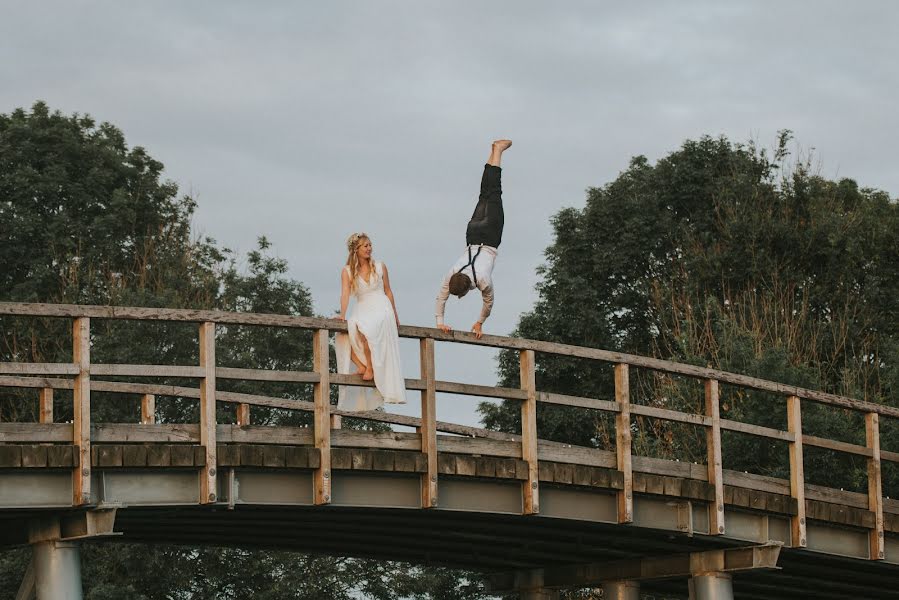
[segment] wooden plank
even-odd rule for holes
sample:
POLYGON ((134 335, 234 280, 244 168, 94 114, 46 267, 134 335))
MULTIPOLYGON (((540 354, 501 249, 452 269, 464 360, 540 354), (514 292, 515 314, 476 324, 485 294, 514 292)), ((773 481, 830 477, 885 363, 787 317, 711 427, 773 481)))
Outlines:
POLYGON ((866 444, 871 454, 867 462, 868 480, 868 510, 874 513, 874 527, 869 532, 869 557, 874 560, 883 560, 885 555, 884 519, 882 484, 879 415, 875 413, 868 413, 865 420, 866 426, 866 444))
POLYGON ((523 453, 521 443, 512 441, 470 438, 453 436, 437 435, 437 444, 440 453, 444 452, 459 454, 478 454, 514 458, 521 458, 523 453))
POLYGON ((123 445, 98 444, 93 447, 92 451, 93 465, 97 467, 119 467, 123 466, 123 445))
POLYGON ((863 456, 870 458, 872 454, 871 448, 829 439, 806 435, 804 433, 802 440, 804 446, 814 446, 851 454, 863 456))
POLYGON ((0 423, 0 439, 4 443, 73 443, 73 426, 68 423, 49 423, 45 424, 37 423, 0 423))
POLYGON ((0 444, 0 468, 17 468, 21 467, 22 446, 13 444, 0 444))
POLYGON ((75 446, 71 445, 52 445, 48 447, 48 468, 74 468, 80 466, 77 462, 78 455, 75 446))
POLYGON ((315 447, 320 453, 320 466, 314 471, 313 484, 313 500, 315 505, 322 505, 331 503, 331 457, 329 351, 328 337, 329 333, 327 329, 317 329, 313 337, 313 369, 320 379, 313 386, 314 406, 314 435, 315 447))
POLYGON ((708 481, 714 488, 715 500, 709 507, 709 530, 712 535, 720 535, 725 533, 724 492, 723 466, 721 452, 721 437, 719 395, 719 386, 717 380, 705 380, 705 404, 706 414, 712 424, 706 431, 708 481))
POLYGON ((0 375, 0 387, 25 388, 40 388, 63 389, 73 389, 75 383, 70 379, 66 379, 30 376, 19 377, 21 376, 4 376, 0 375))
POLYGON ((615 394, 620 410, 616 417, 616 444, 617 470, 623 474, 624 482, 623 489, 617 492, 618 518, 618 523, 633 523, 633 482, 631 444, 632 433, 631 428, 629 388, 629 368, 627 364, 620 363, 615 365, 615 394))
POLYGON ((200 366, 204 371, 204 376, 200 382, 200 444, 205 448, 206 456, 204 468, 200 472, 200 504, 214 503, 217 499, 216 416, 216 381, 215 322, 204 322, 199 325, 199 350, 200 366))
POLYGON ((724 419, 720 419, 720 428, 726 430, 735 431, 752 435, 780 440, 790 442, 794 441, 795 437, 792 433, 766 427, 724 419))
POLYGON ((8 362, 0 362, 0 374, 9 375, 79 375, 78 365, 70 363, 30 363, 8 362))
POLYGON ((537 402, 600 410, 608 412, 619 412, 618 404, 612 401, 574 396, 545 392, 538 392, 537 402))
POLYGON ((48 446, 44 445, 23 445, 21 449, 21 466, 24 468, 43 468, 47 467, 48 459, 48 446))
POLYGON ((147 464, 147 446, 140 444, 129 444, 123 446, 122 462, 122 466, 127 467, 145 467, 147 464))
POLYGON ((287 371, 252 369, 221 367, 216 367, 216 377, 219 379, 229 379, 282 382, 313 383, 318 382, 319 378, 317 374, 313 372, 287 371))
POLYGON ((187 443, 198 444, 200 437, 199 425, 185 424, 166 424, 144 425, 132 423, 119 424, 107 423, 92 425, 91 432, 92 440, 97 443, 187 443))
POLYGON ((167 467, 171 465, 171 445, 153 445, 147 447, 147 466, 152 467, 167 467))
POLYGON ((800 398, 796 396, 789 396, 787 400, 788 419, 788 429, 794 436, 794 441, 789 443, 790 474, 790 494, 798 506, 797 514, 791 517, 792 547, 807 547, 805 504, 805 487, 804 474, 801 414, 800 398))
POLYGON ((420 374, 425 383, 425 389, 421 391, 421 426, 419 430, 421 438, 421 452, 425 454, 427 462, 427 470, 421 476, 421 506, 425 508, 436 507, 438 503, 438 471, 437 466, 438 456, 436 420, 436 387, 435 364, 435 347, 434 340, 426 338, 420 340, 420 374))
POLYGON ((670 460, 639 456, 632 456, 632 471, 638 471, 649 474, 664 475, 692 479, 696 479, 705 482, 708 476, 708 470, 706 465, 692 463, 684 461, 670 461, 670 460))
POLYGON ((614 452, 596 449, 539 440, 538 445, 538 454, 545 460, 572 464, 610 468, 617 468, 617 458, 614 452))
POLYGON ((141 424, 148 425, 156 424, 155 407, 155 395, 151 394, 143 394, 141 400, 141 424))
POLYGON ((710 427, 712 423, 710 418, 704 415, 700 415, 691 413, 685 413, 663 408, 634 404, 630 404, 630 414, 650 417, 702 426, 710 427))
POLYGON ((53 393, 53 388, 43 387, 40 392, 39 421, 41 423, 53 423, 54 418, 53 414, 54 410, 53 393))
POLYGON ((899 452, 886 451, 881 449, 881 461, 886 460, 892 462, 899 462, 899 452))
POLYGON ((526 391, 518 389, 488 386, 442 381, 436 381, 436 392, 505 399, 527 400, 526 391))
POLYGON ((73 363, 78 369, 73 388, 73 443, 78 449, 80 467, 73 469, 73 505, 78 506, 91 503, 91 483, 90 394, 91 390, 90 379, 90 318, 83 317, 73 320, 73 363))
POLYGON ((168 377, 203 378, 205 371, 201 366, 178 366, 156 365, 118 364, 93 364, 91 370, 93 376, 126 376, 149 377, 168 377))
POLYGON ((536 412, 537 395, 535 375, 535 353, 531 350, 520 351, 520 382, 522 390, 526 395, 526 399, 521 403, 521 445, 522 453, 521 457, 528 465, 528 479, 522 482, 522 506, 523 514, 539 514, 539 475, 536 412))
MULTIPOLYGON (((353 374, 342 374, 332 373, 330 377, 330 383, 334 384, 358 387, 367 387, 372 388, 376 386, 373 381, 363 381, 361 375, 353 374)), ((421 379, 405 378, 404 387, 408 390, 419 390, 423 389, 424 384, 421 379)))

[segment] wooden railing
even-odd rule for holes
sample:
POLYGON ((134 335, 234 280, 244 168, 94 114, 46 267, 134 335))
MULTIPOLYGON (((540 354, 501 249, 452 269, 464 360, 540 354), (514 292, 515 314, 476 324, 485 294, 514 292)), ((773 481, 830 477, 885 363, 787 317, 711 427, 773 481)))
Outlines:
POLYGON ((880 450, 880 417, 899 417, 899 409, 723 371, 628 354, 541 341, 486 335, 479 339, 467 332, 444 333, 436 329, 402 326, 399 335, 420 340, 420 378, 406 380, 407 389, 421 392, 421 418, 371 411, 349 413, 330 405, 331 385, 371 386, 356 376, 329 373, 329 333, 346 331, 346 322, 321 318, 212 311, 45 304, 0 303, 0 315, 69 318, 73 324, 73 363, 0 363, 0 387, 35 388, 40 389, 40 424, 11 429, 0 426, 0 442, 72 442, 81 457, 73 475, 74 505, 91 503, 91 391, 141 395, 141 425, 154 425, 156 395, 199 399, 200 407, 198 440, 206 455, 200 475, 200 503, 216 503, 216 402, 237 403, 237 426, 249 426, 251 406, 307 411, 313 413, 312 442, 322 456, 314 475, 314 503, 327 505, 331 498, 331 447, 333 418, 345 415, 416 428, 414 444, 427 458, 421 477, 422 508, 438 506, 438 432, 468 436, 463 440, 441 437, 441 450, 469 446, 473 454, 517 455, 528 467, 522 479, 522 505, 525 515, 540 512, 538 459, 614 468, 623 474, 623 485, 617 490, 619 523, 633 522, 634 470, 644 471, 665 462, 632 455, 632 417, 642 416, 705 427, 707 458, 703 477, 715 491, 709 510, 710 534, 725 534, 725 473, 723 469, 721 431, 726 430, 788 442, 790 467, 789 494, 795 501, 791 545, 806 547, 806 492, 828 499, 828 492, 806 484, 803 471, 803 446, 813 446, 864 457, 868 465, 867 509, 875 515, 869 533, 871 559, 884 558, 884 499, 882 495, 881 460, 899 462, 899 453, 880 450), (172 366, 91 363, 90 354, 90 319, 193 322, 198 324, 200 364, 172 366), (218 324, 295 328, 313 331, 313 371, 303 372, 217 367, 215 330, 218 324), (520 388, 508 388, 439 381, 435 377, 435 343, 440 340, 520 351, 520 388), (592 409, 615 414, 616 446, 615 454, 538 439, 537 403, 592 409), (601 361, 614 366, 615 401, 569 396, 536 389, 536 352, 601 361), (436 421, 436 392, 520 401, 521 405, 521 433, 517 435, 436 421), (631 403, 629 367, 634 367, 694 378, 704 383, 705 415, 631 403), (776 394, 786 399, 787 431, 720 418, 719 383, 776 394), (811 401, 865 414, 866 446, 802 434, 801 401, 811 401), (313 385, 313 402, 217 390, 216 379, 304 383, 313 385), (53 389, 73 389, 74 417, 69 434, 53 424, 53 389), (104 376, 197 378, 198 387, 92 380, 104 376))

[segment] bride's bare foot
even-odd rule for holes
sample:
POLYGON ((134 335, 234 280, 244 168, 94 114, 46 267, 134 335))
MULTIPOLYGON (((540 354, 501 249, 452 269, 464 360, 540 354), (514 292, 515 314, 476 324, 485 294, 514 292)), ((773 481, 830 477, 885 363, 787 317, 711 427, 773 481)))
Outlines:
POLYGON ((503 139, 501 140, 497 140, 493 142, 493 147, 501 152, 507 149, 512 145, 512 140, 503 139))
POLYGON ((370 368, 366 368, 362 376, 362 380, 365 381, 372 381, 374 378, 373 374, 373 370, 370 368))
POLYGON ((357 369, 355 373, 357 375, 363 375, 366 371, 366 367, 363 365, 356 365, 357 369))

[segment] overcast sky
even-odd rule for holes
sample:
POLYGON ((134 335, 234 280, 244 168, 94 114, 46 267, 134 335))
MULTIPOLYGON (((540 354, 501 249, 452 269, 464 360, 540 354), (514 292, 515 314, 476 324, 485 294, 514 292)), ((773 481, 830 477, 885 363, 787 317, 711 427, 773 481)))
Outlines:
MULTIPOLYGON (((84 112, 122 128, 130 145, 141 145, 166 165, 166 175, 199 200, 195 229, 244 254, 264 234, 290 266, 290 275, 310 286, 317 313, 330 315, 339 305, 339 271, 346 258, 344 240, 355 230, 371 234, 377 259, 387 262, 403 323, 432 325, 434 297, 443 274, 463 250, 465 226, 476 199, 481 169, 493 138, 509 137, 515 144, 504 156, 505 233, 494 275, 498 298, 484 330, 507 335, 535 301, 536 270, 553 238, 549 218, 564 206, 583 207, 586 188, 607 184, 639 153, 655 161, 688 140, 706 134, 773 146, 779 129, 793 129, 801 153, 814 148, 822 176, 854 178, 863 185, 899 194, 899 171, 896 167, 899 3, 838 1, 496 2, 409 0, 405 2, 30 2, 5 0, 0 17, 0 113, 41 100, 66 113, 84 112)), ((493 351, 438 344, 437 378, 495 384, 493 351)), ((477 317, 480 298, 473 294, 448 305, 447 322, 467 329, 477 317)), ((441 396, 437 417, 474 423, 473 401, 441 396)), ((417 376, 415 342, 403 341, 406 376, 417 376)), ((418 414, 417 394, 410 394, 406 414, 418 414)))

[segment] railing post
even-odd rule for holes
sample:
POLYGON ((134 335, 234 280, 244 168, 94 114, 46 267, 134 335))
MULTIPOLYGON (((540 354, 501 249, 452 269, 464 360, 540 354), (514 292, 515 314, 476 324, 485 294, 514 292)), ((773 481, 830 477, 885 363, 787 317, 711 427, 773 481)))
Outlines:
POLYGON ((53 423, 54 419, 53 395, 53 388, 42 388, 40 392, 39 421, 41 423, 53 423))
POLYGON ((872 455, 868 460, 868 496, 869 510, 875 513, 875 526, 869 533, 870 558, 875 561, 884 559, 885 546, 881 467, 881 456, 879 426, 879 414, 871 412, 866 414, 866 446, 872 450, 872 455))
POLYGON ((539 487, 538 478, 539 474, 536 417, 536 403, 535 354, 533 350, 521 350, 520 355, 520 378, 521 388, 527 392, 527 399, 521 402, 521 432, 522 458, 528 465, 528 473, 527 480, 522 482, 523 498, 523 514, 539 514, 539 487))
POLYGON ((205 448, 205 463, 200 476, 200 504, 214 503, 217 498, 217 483, 216 476, 217 472, 216 419, 216 364, 215 341, 215 322, 203 322, 199 328, 200 365, 204 370, 204 375, 200 385, 200 444, 205 448))
POLYGON ((141 401, 141 424, 156 424, 155 411, 155 395, 151 394, 143 394, 141 401))
POLYGON ((86 317, 74 318, 73 331, 73 361, 78 367, 79 371, 75 378, 73 392, 73 442, 78 450, 79 460, 73 476, 73 502, 75 506, 91 503, 91 481, 90 406, 90 319, 86 317))
POLYGON ((629 366, 623 363, 615 364, 615 396, 619 409, 616 419, 616 443, 617 469, 623 473, 623 489, 617 493, 618 505, 618 523, 633 523, 633 481, 631 451, 632 440, 630 410, 629 387, 629 366))
POLYGON ((426 387, 421 391, 421 452, 426 455, 427 463, 427 471, 421 475, 421 504, 422 508, 436 507, 438 503, 438 490, 437 486, 438 478, 438 454, 436 432, 436 394, 435 371, 435 341, 431 338, 421 338, 420 343, 420 373, 426 387))
POLYGON ((705 381, 705 398, 706 414, 711 420, 711 425, 706 428, 708 481, 714 488, 715 498, 714 503, 709 510, 709 534, 714 535, 725 534, 724 513, 724 500, 721 443, 720 415, 719 398, 719 381, 710 379, 705 381))
POLYGON ((251 424, 250 405, 242 403, 237 405, 236 417, 237 425, 240 426, 246 426, 251 424))
POLYGON ((320 466, 314 471, 313 486, 313 500, 315 505, 330 504, 331 498, 330 406, 329 355, 328 337, 329 333, 327 329, 320 329, 315 331, 313 338, 313 371, 319 376, 318 382, 314 384, 314 437, 315 447, 320 451, 320 466))
POLYGON ((797 513, 791 519, 791 532, 792 536, 791 545, 795 547, 807 547, 806 524, 806 511, 804 491, 804 472, 802 431, 800 397, 791 395, 787 399, 788 419, 788 431, 793 434, 794 440, 789 443, 790 475, 790 483, 791 495, 797 504, 797 513))

